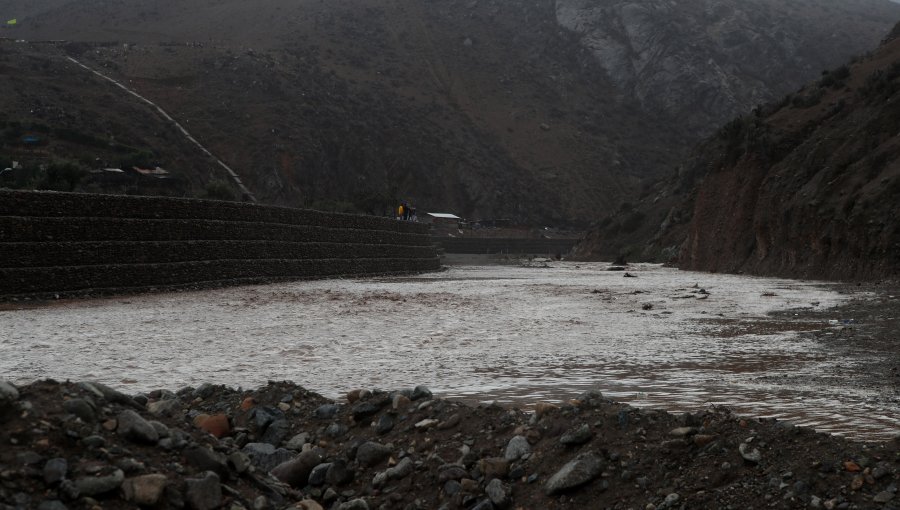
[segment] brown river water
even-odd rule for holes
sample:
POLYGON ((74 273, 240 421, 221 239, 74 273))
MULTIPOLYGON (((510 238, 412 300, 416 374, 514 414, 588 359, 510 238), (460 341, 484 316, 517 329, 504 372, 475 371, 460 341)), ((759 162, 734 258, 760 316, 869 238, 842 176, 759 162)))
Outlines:
POLYGON ((393 389, 425 384, 440 396, 523 405, 569 398, 594 387, 615 400, 678 411, 725 405, 745 415, 775 417, 855 439, 885 439, 900 433, 900 406, 879 400, 847 383, 816 377, 838 367, 845 370, 866 360, 835 356, 803 331, 837 329, 842 326, 785 314, 775 320, 768 312, 830 308, 847 298, 825 283, 688 272, 652 265, 629 266, 630 279, 600 263, 551 262, 548 267, 494 266, 457 266, 443 272, 411 277, 307 281, 190 292, 54 302, 45 306, 0 309, 0 376, 21 384, 42 378, 96 380, 129 392, 196 385, 206 382, 251 388, 273 380, 291 380, 332 398, 358 387, 393 389), (810 375, 810 384, 797 383, 804 374, 810 375))

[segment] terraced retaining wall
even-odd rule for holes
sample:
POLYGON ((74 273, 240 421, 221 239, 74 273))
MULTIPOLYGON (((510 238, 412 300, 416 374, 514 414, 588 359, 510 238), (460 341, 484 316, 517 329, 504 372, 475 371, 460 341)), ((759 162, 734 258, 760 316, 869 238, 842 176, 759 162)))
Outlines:
POLYGON ((427 226, 378 217, 337 214, 242 203, 169 198, 0 190, 0 299, 29 296, 45 296, 138 291, 161 287, 209 286, 277 280, 431 271, 441 266, 427 226))

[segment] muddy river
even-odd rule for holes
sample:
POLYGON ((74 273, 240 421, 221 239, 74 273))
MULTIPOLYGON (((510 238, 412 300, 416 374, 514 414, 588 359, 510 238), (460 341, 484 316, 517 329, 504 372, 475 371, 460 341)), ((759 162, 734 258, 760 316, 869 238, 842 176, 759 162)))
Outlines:
POLYGON ((444 272, 412 277, 313 281, 108 299, 58 302, 46 306, 0 310, 0 376, 21 384, 40 378, 95 380, 132 392, 213 382, 248 388, 273 380, 291 380, 333 398, 355 387, 395 389, 424 383, 443 396, 526 405, 545 400, 556 401, 595 387, 611 398, 640 405, 687 411, 721 404, 748 415, 778 417, 857 439, 883 439, 900 433, 900 411, 840 381, 824 384, 816 376, 838 367, 845 370, 864 359, 838 358, 802 331, 842 328, 841 319, 811 321, 789 313, 776 320, 766 314, 773 311, 823 309, 839 305, 845 297, 823 283, 687 272, 651 265, 630 266, 631 279, 603 264, 554 262, 544 266, 457 266, 444 272), (798 384, 797 374, 809 374, 813 385, 798 384), (779 384, 779 374, 790 375, 790 383, 779 384))

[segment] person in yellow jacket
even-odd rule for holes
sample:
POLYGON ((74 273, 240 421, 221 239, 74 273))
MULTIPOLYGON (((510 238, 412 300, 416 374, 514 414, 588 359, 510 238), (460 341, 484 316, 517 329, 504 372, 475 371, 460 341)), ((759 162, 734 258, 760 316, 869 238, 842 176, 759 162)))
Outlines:
POLYGON ((397 218, 398 220, 402 220, 404 216, 405 208, 404 210, 404 206, 401 202, 397 210, 397 218))

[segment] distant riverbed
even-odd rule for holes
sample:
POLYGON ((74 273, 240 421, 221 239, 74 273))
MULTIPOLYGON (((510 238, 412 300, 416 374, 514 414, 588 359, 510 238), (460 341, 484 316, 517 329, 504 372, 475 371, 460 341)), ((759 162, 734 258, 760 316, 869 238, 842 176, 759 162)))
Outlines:
POLYGON ((251 387, 273 380, 290 380, 333 398, 357 387, 393 389, 425 384, 442 396, 525 405, 571 397, 588 388, 597 388, 616 400, 673 410, 699 409, 709 405, 725 405, 747 415, 780 417, 823 430, 865 439, 888 438, 900 431, 899 414, 869 405, 863 391, 844 383, 797 385, 797 374, 814 375, 854 364, 854 359, 834 359, 823 345, 801 332, 842 326, 783 313, 776 320, 768 312, 829 308, 841 304, 846 297, 823 283, 688 272, 652 265, 628 266, 632 279, 602 263, 547 262, 521 266, 458 266, 443 272, 412 277, 309 281, 200 291, 59 302, 22 309, 8 307, 0 312, 0 375, 21 384, 41 378, 97 380, 130 392, 198 385, 204 382, 251 387), (791 375, 791 384, 778 384, 778 374, 791 375))

